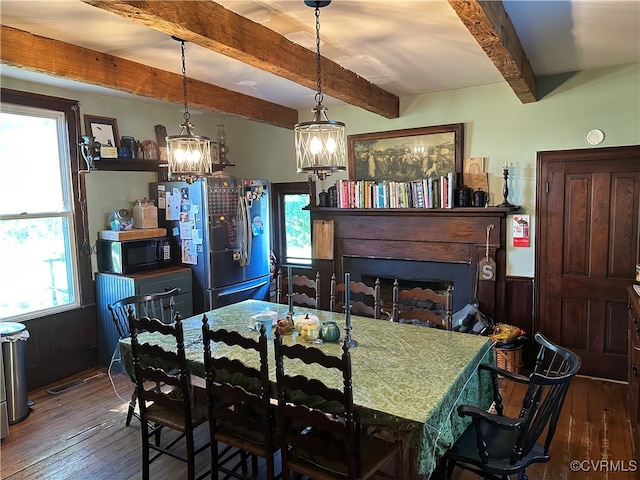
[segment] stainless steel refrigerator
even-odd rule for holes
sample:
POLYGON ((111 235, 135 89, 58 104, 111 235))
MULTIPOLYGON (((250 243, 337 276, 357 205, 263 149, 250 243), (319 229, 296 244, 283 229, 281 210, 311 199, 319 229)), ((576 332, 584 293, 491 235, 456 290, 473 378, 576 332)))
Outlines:
POLYGON ((199 313, 250 298, 267 300, 269 295, 270 269, 269 259, 270 247, 269 196, 268 182, 264 180, 229 178, 202 178, 191 183, 183 182, 155 182, 150 184, 150 195, 158 208, 158 226, 166 228, 171 245, 173 262, 178 265, 191 266, 193 273, 193 287, 194 313, 199 313))

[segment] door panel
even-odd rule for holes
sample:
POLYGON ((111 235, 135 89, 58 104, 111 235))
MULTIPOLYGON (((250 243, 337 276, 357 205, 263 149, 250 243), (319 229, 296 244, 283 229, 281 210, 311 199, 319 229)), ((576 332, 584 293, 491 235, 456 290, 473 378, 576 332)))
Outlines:
POLYGON ((626 287, 632 282, 639 259, 638 220, 640 205, 640 146, 538 153, 536 265, 537 289, 537 328, 554 341, 576 351, 583 359, 582 374, 623 380, 627 378, 626 287))

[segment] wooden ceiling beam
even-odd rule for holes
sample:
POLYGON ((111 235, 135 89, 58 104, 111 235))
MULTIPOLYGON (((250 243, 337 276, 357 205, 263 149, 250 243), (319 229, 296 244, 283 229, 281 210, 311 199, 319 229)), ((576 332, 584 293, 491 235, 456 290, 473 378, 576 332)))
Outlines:
MULTIPOLYGON (((0 32, 0 61, 5 64, 53 76, 108 88, 140 96, 178 104, 183 104, 182 76, 110 55, 43 37, 3 25, 0 32)), ((189 106, 240 117, 246 119, 290 129, 298 122, 298 114, 297 110, 245 95, 197 80, 188 79, 189 106)))
MULTIPOLYGON (((289 40, 266 27, 241 16, 212 1, 186 1, 182 2, 149 0, 140 1, 82 0, 84 2, 172 36, 180 38, 314 90, 317 82, 315 53, 289 40)), ((322 79, 323 93, 355 106, 391 119, 399 117, 399 98, 330 60, 322 57, 322 79)))
POLYGON ((501 1, 473 0, 448 0, 448 1, 464 24, 509 84, 522 103, 536 102, 536 79, 535 75, 513 25, 501 1))

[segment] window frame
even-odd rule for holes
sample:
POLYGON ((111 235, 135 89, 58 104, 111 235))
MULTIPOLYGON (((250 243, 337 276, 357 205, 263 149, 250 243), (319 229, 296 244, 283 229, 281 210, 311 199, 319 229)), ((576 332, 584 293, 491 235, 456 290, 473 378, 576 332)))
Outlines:
MULTIPOLYGON (((20 91, 0 87, 0 101, 3 103, 61 112, 64 116, 65 129, 62 133, 68 146, 71 176, 68 187, 70 191, 72 217, 75 224, 74 233, 72 239, 76 253, 80 252, 80 246, 83 240, 83 231, 88 237, 88 220, 86 198, 86 188, 83 175, 79 173, 80 161, 79 140, 81 135, 79 102, 74 100, 20 91)), ((75 260, 75 269, 77 273, 78 291, 79 295, 78 303, 57 309, 55 313, 49 313, 40 316, 36 314, 32 316, 25 314, 28 319, 35 318, 52 318, 65 311, 80 309, 95 303, 95 293, 93 287, 93 279, 91 269, 91 257, 77 254, 75 260)))
MULTIPOLYGON (((288 262, 284 255, 285 249, 285 211, 284 200, 286 195, 291 194, 308 194, 310 197, 310 205, 315 198, 315 183, 311 181, 305 182, 293 182, 271 183, 271 189, 272 201, 271 206, 272 230, 272 248, 278 260, 278 265, 283 266, 294 266, 304 268, 310 268, 313 263, 313 258, 310 259, 310 263, 296 263, 288 262)), ((310 237, 312 242, 312 229, 310 225, 310 237)))

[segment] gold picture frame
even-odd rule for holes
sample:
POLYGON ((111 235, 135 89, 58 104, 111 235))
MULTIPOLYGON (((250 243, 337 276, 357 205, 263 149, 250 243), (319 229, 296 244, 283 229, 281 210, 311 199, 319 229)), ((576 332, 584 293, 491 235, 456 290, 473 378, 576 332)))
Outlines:
POLYGON ((458 173, 462 171, 462 165, 464 145, 464 123, 434 126, 352 135, 348 136, 349 179, 354 180, 385 180, 408 181, 445 176, 451 172, 458 173))

